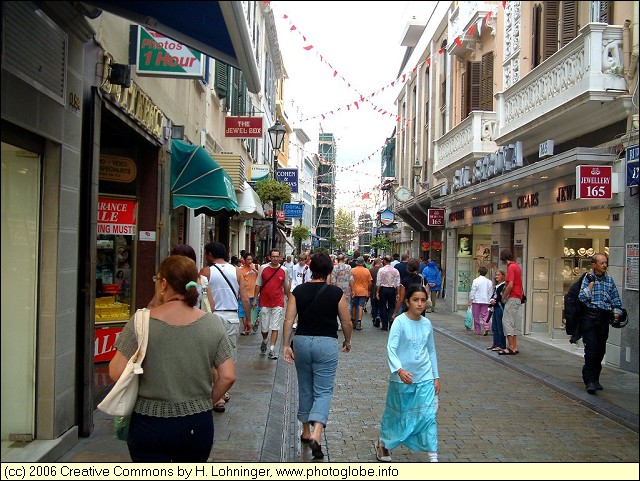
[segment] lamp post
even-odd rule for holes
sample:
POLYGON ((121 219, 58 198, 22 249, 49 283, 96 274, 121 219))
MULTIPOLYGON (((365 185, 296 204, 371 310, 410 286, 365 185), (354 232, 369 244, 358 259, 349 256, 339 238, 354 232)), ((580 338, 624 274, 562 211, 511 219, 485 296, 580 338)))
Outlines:
POLYGON ((414 191, 414 195, 417 195, 417 188, 419 183, 420 183, 419 179, 421 175, 422 171, 423 164, 417 158, 413 166, 413 172, 415 180, 414 191))
MULTIPOLYGON (((274 151, 273 168, 273 179, 277 181, 277 174, 276 176, 277 167, 278 153, 281 149, 286 131, 285 127, 281 124, 279 120, 276 120, 276 123, 271 127, 268 130, 271 146, 274 151)), ((276 242, 277 217, 276 206, 276 202, 274 199, 272 209, 272 232, 271 249, 275 248, 276 242)))

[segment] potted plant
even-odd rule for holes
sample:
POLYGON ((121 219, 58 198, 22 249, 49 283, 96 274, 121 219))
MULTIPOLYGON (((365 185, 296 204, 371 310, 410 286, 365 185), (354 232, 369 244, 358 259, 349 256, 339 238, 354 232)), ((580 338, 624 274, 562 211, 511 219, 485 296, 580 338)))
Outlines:
POLYGON ((300 225, 295 227, 291 230, 291 234, 295 241, 296 241, 297 251, 299 254, 302 251, 301 246, 303 240, 309 237, 309 228, 302 225, 300 225))

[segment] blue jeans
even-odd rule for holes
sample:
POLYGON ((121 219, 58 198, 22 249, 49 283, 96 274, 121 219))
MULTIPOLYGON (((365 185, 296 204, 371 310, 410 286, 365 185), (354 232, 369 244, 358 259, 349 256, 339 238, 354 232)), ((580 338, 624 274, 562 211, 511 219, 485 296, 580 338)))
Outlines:
POLYGON ((321 336, 313 336, 295 335, 293 341, 293 347, 295 354, 295 365, 298 379, 299 397, 299 404, 297 418, 303 423, 318 422, 326 426, 332 400, 334 384, 337 369, 339 354, 338 342, 336 338, 321 336))
POLYGON ((502 321, 503 313, 503 309, 496 304, 494 308, 492 319, 492 323, 491 328, 493 336, 493 347, 499 347, 506 350, 506 341, 504 333, 502 321))

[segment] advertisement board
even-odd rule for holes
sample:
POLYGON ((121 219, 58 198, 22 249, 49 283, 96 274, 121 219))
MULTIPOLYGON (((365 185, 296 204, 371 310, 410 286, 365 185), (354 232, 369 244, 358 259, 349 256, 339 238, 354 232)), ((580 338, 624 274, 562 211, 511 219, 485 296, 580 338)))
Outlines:
POLYGON ((290 188, 292 193, 298 193, 298 169, 292 168, 282 168, 276 170, 276 181, 286 183, 290 188))
POLYGON ((612 167, 601 165, 578 165, 576 168, 576 199, 612 199, 612 167))
POLYGON ((164 35, 143 26, 138 26, 136 65, 136 74, 143 76, 171 77, 204 79, 204 56, 201 52, 192 49, 164 35))
POLYGON ((428 209, 427 220, 427 225, 437 227, 444 227, 445 223, 445 209, 428 209))
POLYGON ((263 117, 246 117, 230 116, 225 118, 225 137, 230 138, 262 138, 263 128, 263 117))

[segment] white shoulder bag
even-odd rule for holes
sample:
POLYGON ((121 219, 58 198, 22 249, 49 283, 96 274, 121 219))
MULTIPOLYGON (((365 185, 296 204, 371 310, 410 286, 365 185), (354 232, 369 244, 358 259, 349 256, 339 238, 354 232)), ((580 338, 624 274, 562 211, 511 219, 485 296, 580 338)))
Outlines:
POLYGON ((102 411, 110 415, 117 416, 131 416, 138 396, 139 375, 143 372, 141 365, 145 356, 148 340, 150 311, 145 308, 138 310, 135 315, 134 321, 138 343, 138 348, 134 354, 129 360, 123 372, 111 390, 103 400, 97 407, 102 411))

